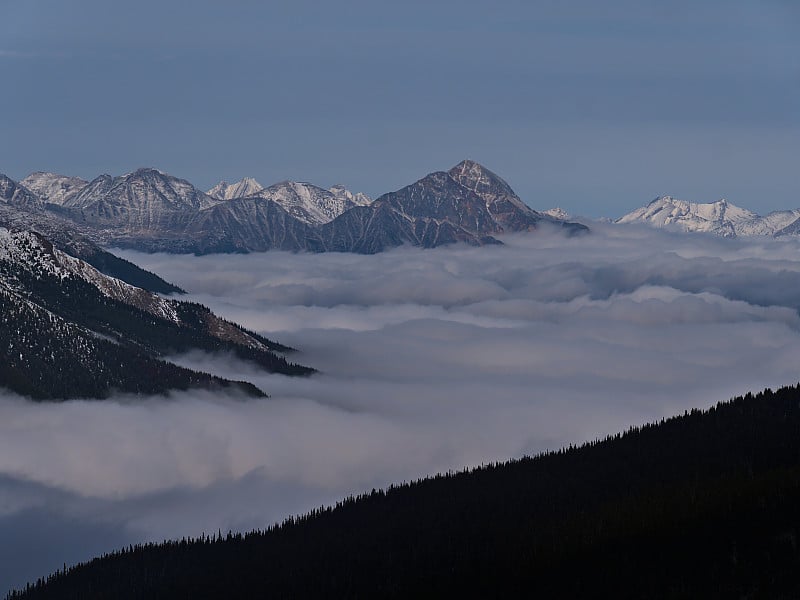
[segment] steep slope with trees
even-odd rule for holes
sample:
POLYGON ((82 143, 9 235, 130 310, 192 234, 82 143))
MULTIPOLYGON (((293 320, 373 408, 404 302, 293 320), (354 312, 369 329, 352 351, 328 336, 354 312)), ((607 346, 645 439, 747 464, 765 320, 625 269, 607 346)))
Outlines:
POLYGON ((349 499, 263 531, 242 535, 222 535, 131 547, 49 576, 8 598, 151 598, 354 597, 590 597, 653 598, 698 597, 796 598, 800 590, 800 385, 746 396, 583 445, 465 472, 438 476, 349 499))
MULTIPOLYGON (((87 263, 62 252, 39 233, 0 229, 0 386, 37 399, 60 399, 80 397, 106 397, 114 391, 150 394, 176 389, 229 387, 232 383, 201 373, 195 373, 165 361, 164 356, 197 349, 209 352, 226 352, 256 364, 267 371, 293 375, 308 375, 314 370, 289 362, 279 354, 292 350, 216 316, 205 306, 164 298, 103 274, 87 263)), ((251 384, 236 384, 251 395, 264 395, 251 384)))

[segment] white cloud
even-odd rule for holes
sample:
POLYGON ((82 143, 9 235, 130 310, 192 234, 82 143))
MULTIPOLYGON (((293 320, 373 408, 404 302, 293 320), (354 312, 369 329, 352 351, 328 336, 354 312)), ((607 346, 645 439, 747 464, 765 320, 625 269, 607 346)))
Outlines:
MULTIPOLYGON (((502 247, 423 250, 403 248, 375 256, 275 253, 208 257, 124 254, 174 282, 223 315, 301 350, 293 359, 320 369, 320 374, 303 380, 263 374, 229 356, 185 355, 179 362, 256 383, 273 397, 256 401, 191 392, 163 398, 36 404, 10 396, 0 400, 0 532, 11 531, 33 510, 78 522, 86 531, 115 531, 122 542, 263 525, 350 493, 439 471, 498 460, 581 441, 763 387, 796 382, 800 352, 800 244, 793 240, 731 240, 670 234, 647 229, 597 226, 593 235, 575 239, 537 235, 514 236, 502 247)), ((66 538, 61 561, 81 557, 66 538)))

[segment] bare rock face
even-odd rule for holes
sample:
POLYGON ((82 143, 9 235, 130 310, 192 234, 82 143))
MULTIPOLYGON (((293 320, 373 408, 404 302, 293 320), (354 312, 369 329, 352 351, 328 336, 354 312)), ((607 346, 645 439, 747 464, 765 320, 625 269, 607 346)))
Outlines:
POLYGON ((368 206, 354 208, 320 229, 327 250, 373 253, 395 246, 406 244, 428 248, 460 242, 475 245, 497 244, 502 243, 493 236, 504 233, 535 230, 542 224, 555 225, 570 234, 585 232, 589 229, 577 223, 562 222, 536 212, 521 201, 506 182, 484 167, 472 161, 464 161, 447 172, 435 172, 400 190, 381 196, 368 206))
POLYGON ((304 222, 293 217, 277 202, 257 196, 252 196, 233 200, 198 212, 187 224, 182 233, 181 238, 194 241, 194 245, 190 250, 197 253, 266 251, 274 249, 292 251, 304 250, 317 252, 324 250, 318 240, 317 230, 304 222))
POLYGON ((502 178, 483 166, 471 160, 464 160, 448 172, 455 180, 478 195, 485 201, 487 209, 492 215, 496 223, 506 232, 533 231, 543 224, 557 225, 570 235, 588 232, 588 228, 582 224, 568 222, 565 214, 563 218, 533 210, 522 201, 502 178))
POLYGON ((504 231, 516 231, 533 230, 541 219, 542 215, 525 205, 504 180, 478 163, 470 160, 464 160, 449 171, 449 175, 462 186, 472 191, 484 201, 487 209, 495 222, 504 231))

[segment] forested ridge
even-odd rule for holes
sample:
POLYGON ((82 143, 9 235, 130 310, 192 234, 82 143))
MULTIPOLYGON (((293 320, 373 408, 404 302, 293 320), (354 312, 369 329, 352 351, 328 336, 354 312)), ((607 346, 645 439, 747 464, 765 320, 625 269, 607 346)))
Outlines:
POLYGON ((34 399, 105 398, 115 392, 150 394, 193 388, 215 389, 235 387, 251 396, 265 396, 264 392, 249 382, 234 382, 178 366, 165 360, 169 355, 197 350, 213 353, 227 353, 256 364, 266 371, 292 375, 310 375, 314 369, 290 362, 281 353, 289 353, 291 349, 214 315, 208 308, 199 304, 165 299, 102 275, 86 264, 58 254, 53 245, 39 234, 6 231, 0 250, 0 387, 34 399))
POLYGON ((584 445, 374 491, 249 534, 212 536, 131 547, 51 575, 7 598, 114 598, 487 597, 618 597, 645 598, 704 597, 800 598, 800 385, 736 398, 705 411, 696 410, 584 445))

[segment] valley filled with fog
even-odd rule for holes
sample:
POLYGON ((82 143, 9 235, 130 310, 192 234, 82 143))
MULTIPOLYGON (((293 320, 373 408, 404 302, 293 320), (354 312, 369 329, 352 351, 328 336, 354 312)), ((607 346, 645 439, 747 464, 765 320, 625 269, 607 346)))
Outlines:
POLYGON ((194 353, 174 358, 181 365, 255 383, 271 397, 259 400, 201 392, 174 393, 167 398, 117 397, 111 400, 37 404, 5 393, 0 402, 0 536, 24 530, 30 546, 0 549, 0 583, 7 587, 131 542, 262 527, 348 495, 410 479, 578 443, 750 391, 796 383, 800 378, 800 242, 793 239, 729 239, 658 231, 644 227, 594 224, 590 235, 568 239, 557 234, 519 234, 502 238, 506 245, 475 248, 460 245, 429 250, 404 247, 376 255, 264 253, 207 256, 118 253, 190 292, 188 299, 206 304, 219 315, 300 350, 290 358, 320 371, 308 379, 265 374, 231 356, 194 353))

